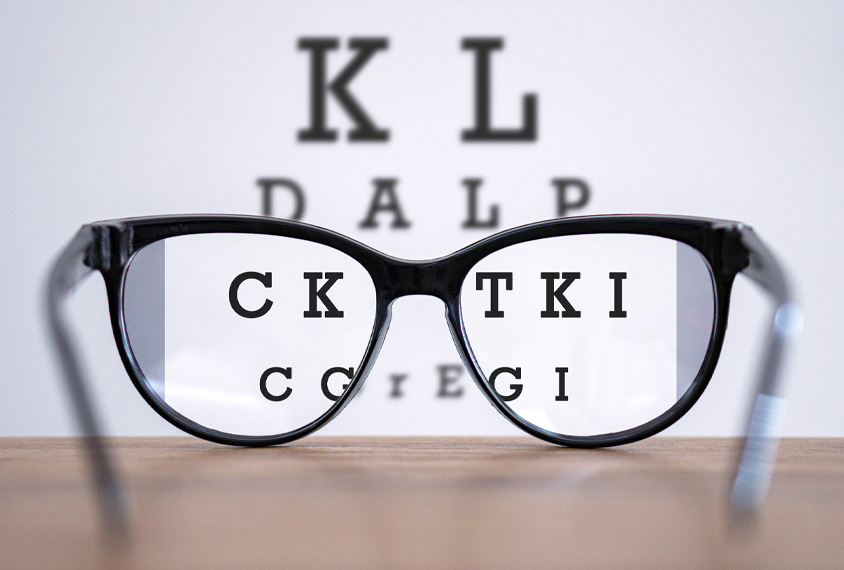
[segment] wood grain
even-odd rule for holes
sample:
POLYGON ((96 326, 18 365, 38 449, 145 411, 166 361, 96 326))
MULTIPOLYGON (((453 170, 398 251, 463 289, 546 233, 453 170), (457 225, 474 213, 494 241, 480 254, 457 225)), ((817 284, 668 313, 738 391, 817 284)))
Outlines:
POLYGON ((273 568, 752 568, 844 568, 844 439, 784 440, 767 506, 754 526, 729 526, 725 498, 738 441, 726 439, 657 438, 620 448, 588 451, 560 448, 527 438, 309 438, 287 446, 261 449, 227 448, 189 438, 121 438, 109 442, 133 491, 132 542, 120 548, 102 543, 80 442, 69 439, 0 439, 0 568, 273 568))

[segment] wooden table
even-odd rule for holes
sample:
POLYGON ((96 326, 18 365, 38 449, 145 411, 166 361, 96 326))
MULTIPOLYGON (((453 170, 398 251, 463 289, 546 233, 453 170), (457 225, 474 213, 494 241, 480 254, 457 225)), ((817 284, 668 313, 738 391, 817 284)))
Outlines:
POLYGON ((267 569, 310 568, 528 568, 844 568, 844 439, 785 440, 767 505, 755 526, 730 528, 725 499, 737 441, 729 439, 658 438, 621 448, 592 451, 559 448, 529 438, 309 438, 287 446, 261 449, 228 448, 189 438, 130 438, 111 440, 122 472, 133 489, 134 512, 131 543, 112 547, 102 542, 80 442, 69 439, 0 439, 0 569, 92 568, 267 569))

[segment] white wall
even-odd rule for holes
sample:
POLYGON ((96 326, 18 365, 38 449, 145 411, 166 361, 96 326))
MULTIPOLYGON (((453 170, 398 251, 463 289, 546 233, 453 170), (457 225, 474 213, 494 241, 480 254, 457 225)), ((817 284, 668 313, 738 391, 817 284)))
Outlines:
MULTIPOLYGON (((556 215, 550 178, 573 175, 588 180, 594 197, 583 213, 673 213, 736 219, 752 224, 791 269, 805 308, 806 326, 791 358, 792 399, 785 431, 794 436, 844 436, 841 333, 842 231, 839 224, 844 207, 844 8, 841 3, 553 3, 307 2, 295 3, 17 3, 0 5, 0 304, 0 435, 61 435, 75 432, 46 343, 41 312, 42 281, 51 258, 80 225, 93 220, 152 214, 198 212, 259 213, 258 176, 290 176, 305 186, 308 201, 304 221, 338 230, 397 256, 423 259, 448 253, 487 234, 462 228, 466 196, 459 180, 473 175, 485 178, 482 202, 500 204, 501 229, 556 215), (376 120, 392 129, 389 144, 301 144, 295 134, 308 121, 308 59, 295 47, 300 36, 388 36, 391 48, 374 58, 351 87, 376 120), (503 36, 507 48, 494 57, 494 117, 500 125, 516 125, 522 93, 539 94, 539 140, 532 144, 461 144, 458 132, 472 122, 472 58, 458 47, 463 36, 503 36), (376 177, 398 177, 401 201, 413 227, 404 231, 360 229, 376 177)), ((363 394, 326 431, 332 433, 515 433, 464 376, 465 398, 438 402, 436 365, 460 362, 435 298, 404 298, 396 304, 390 334, 363 394), (410 373, 405 400, 388 400, 390 373, 410 373)), ((752 286, 741 280, 734 291, 730 328, 719 368, 701 402, 670 433, 719 435, 738 433, 749 392, 766 304, 752 286)), ((110 434, 177 433, 145 405, 125 375, 111 337, 102 280, 95 276, 79 292, 72 305, 81 342, 110 434)), ((329 120, 342 130, 349 122, 333 102, 329 120)), ((333 70, 349 56, 335 54, 333 70)))

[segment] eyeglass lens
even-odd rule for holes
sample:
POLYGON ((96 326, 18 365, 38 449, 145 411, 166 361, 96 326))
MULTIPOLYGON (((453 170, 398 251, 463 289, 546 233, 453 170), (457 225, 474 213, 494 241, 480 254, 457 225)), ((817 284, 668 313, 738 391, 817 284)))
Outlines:
POLYGON ((291 432, 314 421, 332 406, 357 371, 373 332, 376 301, 375 287, 367 271, 352 258, 333 248, 303 240, 266 235, 222 233, 179 236, 156 242, 136 252, 129 265, 124 284, 125 326, 130 348, 152 392, 171 409, 199 425, 228 434, 248 436, 269 436, 291 432))
POLYGON ((589 436, 614 433, 634 428, 661 416, 685 394, 702 366, 714 324, 714 291, 707 263, 697 251, 682 243, 654 236, 622 234, 595 234, 548 238, 516 244, 485 257, 469 272, 461 292, 462 319, 471 350, 484 375, 513 412, 529 423, 558 435, 589 436))

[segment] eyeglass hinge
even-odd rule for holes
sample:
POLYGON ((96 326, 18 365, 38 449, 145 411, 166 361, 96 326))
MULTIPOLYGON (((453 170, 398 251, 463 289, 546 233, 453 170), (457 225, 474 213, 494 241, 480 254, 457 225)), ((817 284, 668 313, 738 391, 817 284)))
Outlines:
POLYGON ((742 234, 743 226, 724 228, 721 233, 721 264, 724 271, 729 274, 734 275, 741 271, 749 265, 750 261, 748 252, 742 241, 742 234))
POLYGON ((119 228, 102 225, 91 225, 92 237, 92 243, 84 259, 85 265, 95 270, 106 272, 110 271, 114 267, 119 267, 124 262, 124 248, 122 242, 121 232, 119 228))

